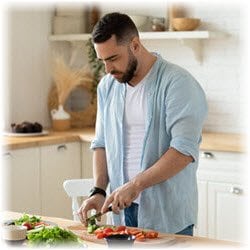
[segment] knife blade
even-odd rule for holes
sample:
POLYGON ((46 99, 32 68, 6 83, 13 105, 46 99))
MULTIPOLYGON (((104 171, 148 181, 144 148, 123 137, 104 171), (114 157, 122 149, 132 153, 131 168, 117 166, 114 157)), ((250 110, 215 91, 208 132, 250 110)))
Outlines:
POLYGON ((103 213, 100 212, 87 218, 86 221, 88 222, 92 220, 96 219, 100 217, 108 212, 111 212, 112 210, 112 206, 110 206, 107 211, 106 211, 103 213))

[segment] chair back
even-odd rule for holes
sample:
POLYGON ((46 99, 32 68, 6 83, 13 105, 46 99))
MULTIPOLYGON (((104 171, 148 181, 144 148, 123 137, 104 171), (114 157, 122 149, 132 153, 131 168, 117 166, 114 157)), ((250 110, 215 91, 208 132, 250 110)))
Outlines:
POLYGON ((64 189, 69 197, 71 197, 72 201, 72 210, 73 218, 75 221, 79 221, 79 216, 78 218, 77 212, 79 208, 78 198, 80 197, 84 197, 88 196, 90 190, 93 186, 94 184, 94 180, 92 179, 72 179, 68 180, 65 180, 63 184, 64 189))

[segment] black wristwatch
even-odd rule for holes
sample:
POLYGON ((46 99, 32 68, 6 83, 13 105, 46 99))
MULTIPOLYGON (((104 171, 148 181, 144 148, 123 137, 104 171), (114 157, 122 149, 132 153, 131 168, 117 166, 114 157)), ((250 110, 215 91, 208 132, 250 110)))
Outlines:
POLYGON ((97 187, 93 187, 90 191, 89 196, 87 197, 91 197, 96 194, 100 194, 104 196, 105 198, 106 196, 106 191, 102 189, 97 187))

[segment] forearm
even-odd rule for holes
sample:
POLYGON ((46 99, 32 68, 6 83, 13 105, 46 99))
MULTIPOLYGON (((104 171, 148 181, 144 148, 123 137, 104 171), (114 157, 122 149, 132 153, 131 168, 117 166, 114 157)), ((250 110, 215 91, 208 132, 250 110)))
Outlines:
POLYGON ((187 156, 181 153, 173 148, 169 148, 167 151, 154 165, 143 172, 137 175, 132 181, 139 191, 142 191, 147 188, 154 185, 166 180, 174 176, 186 167, 189 163, 193 161, 193 159, 191 156, 187 156))
POLYGON ((108 184, 108 176, 107 169, 106 156, 105 149, 103 148, 98 148, 94 150, 93 157, 93 170, 94 184, 95 186, 104 189, 105 191, 108 184))

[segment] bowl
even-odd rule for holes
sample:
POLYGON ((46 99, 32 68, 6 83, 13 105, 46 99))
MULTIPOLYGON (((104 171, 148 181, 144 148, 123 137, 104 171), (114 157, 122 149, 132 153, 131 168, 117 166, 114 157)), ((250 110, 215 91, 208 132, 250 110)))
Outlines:
POLYGON ((200 24, 200 19, 194 18, 173 18, 172 23, 174 30, 179 31, 191 31, 196 29, 200 24))
POLYGON ((139 15, 129 15, 129 16, 132 20, 136 26, 139 31, 143 30, 144 26, 147 24, 148 18, 147 16, 139 15))
POLYGON ((112 235, 105 237, 106 242, 107 240, 108 247, 116 247, 114 248, 120 247, 125 248, 134 246, 133 245, 135 240, 135 236, 134 235, 124 234, 119 234, 115 235, 112 235))
POLYGON ((2 226, 1 231, 2 239, 6 241, 7 243, 12 244, 20 244, 25 241, 26 237, 27 229, 25 226, 7 225, 6 226, 2 226))

